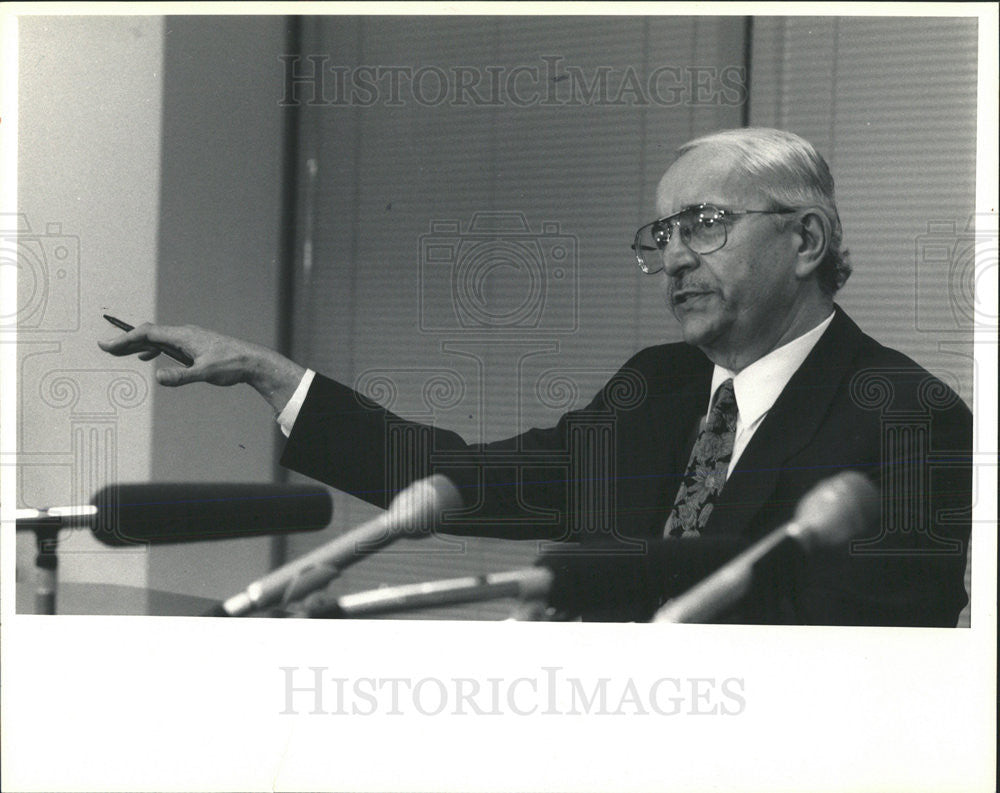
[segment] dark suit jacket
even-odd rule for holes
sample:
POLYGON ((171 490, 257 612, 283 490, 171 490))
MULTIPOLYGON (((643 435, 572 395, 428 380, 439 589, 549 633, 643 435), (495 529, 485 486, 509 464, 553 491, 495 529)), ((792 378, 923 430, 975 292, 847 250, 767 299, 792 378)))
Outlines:
MULTIPOLYGON (((907 357, 864 334, 838 306, 834 320, 770 410, 733 470, 702 534, 706 541, 729 538, 745 546, 790 519, 800 498, 819 482, 844 470, 860 470, 881 487, 883 523, 866 541, 838 554, 799 560, 764 581, 731 621, 821 624, 953 626, 967 599, 963 581, 971 506, 971 413, 954 392, 907 357)), ((518 538, 540 537, 627 548, 663 549, 662 528, 687 464, 697 423, 707 406, 713 365, 699 350, 683 343, 646 348, 631 358, 585 409, 568 413, 551 429, 534 429, 504 441, 471 447, 454 433, 403 420, 341 384, 317 376, 285 448, 282 464, 383 507, 407 483, 435 471, 449 475, 460 486, 469 509, 443 528, 448 533, 518 538)), ((677 576, 671 586, 661 581, 659 599, 676 594, 677 576)), ((657 603, 647 603, 627 617, 647 616, 657 603)))

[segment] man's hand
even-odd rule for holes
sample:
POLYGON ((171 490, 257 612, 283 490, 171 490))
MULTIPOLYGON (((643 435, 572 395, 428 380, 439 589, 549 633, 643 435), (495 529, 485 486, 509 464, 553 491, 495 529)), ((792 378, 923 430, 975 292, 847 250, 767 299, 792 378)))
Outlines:
POLYGON ((204 382, 219 386, 229 386, 245 382, 260 393, 278 413, 287 403, 305 372, 303 368, 278 353, 263 346, 219 334, 193 325, 169 326, 146 323, 109 341, 98 342, 101 349, 117 356, 136 354, 142 360, 151 360, 162 352, 155 345, 168 346, 184 352, 194 360, 191 367, 164 367, 155 372, 158 383, 167 386, 178 386, 196 382, 204 382))

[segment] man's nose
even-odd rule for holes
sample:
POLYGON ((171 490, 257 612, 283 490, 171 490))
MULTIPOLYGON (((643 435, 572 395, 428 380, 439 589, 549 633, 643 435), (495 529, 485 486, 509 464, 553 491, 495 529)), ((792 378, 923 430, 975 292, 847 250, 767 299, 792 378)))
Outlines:
POLYGON ((698 257, 682 239, 682 234, 674 234, 667 246, 661 253, 664 272, 669 276, 673 277, 688 269, 692 269, 698 265, 698 257))

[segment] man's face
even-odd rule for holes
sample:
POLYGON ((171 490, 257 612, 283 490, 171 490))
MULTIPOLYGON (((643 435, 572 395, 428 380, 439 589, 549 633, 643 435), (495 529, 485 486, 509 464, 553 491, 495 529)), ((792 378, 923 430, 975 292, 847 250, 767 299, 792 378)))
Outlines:
MULTIPOLYGON (((794 273, 797 236, 782 230, 781 215, 748 215, 726 221, 727 241, 721 249, 707 254, 694 254, 675 232, 663 254, 664 268, 659 275, 667 304, 681 325, 685 341, 702 349, 713 362, 737 371, 776 347, 794 321, 801 285, 794 273)), ((732 173, 731 157, 710 146, 687 152, 665 173, 656 191, 657 212, 661 218, 705 202, 733 211, 769 209, 766 198, 732 173)))

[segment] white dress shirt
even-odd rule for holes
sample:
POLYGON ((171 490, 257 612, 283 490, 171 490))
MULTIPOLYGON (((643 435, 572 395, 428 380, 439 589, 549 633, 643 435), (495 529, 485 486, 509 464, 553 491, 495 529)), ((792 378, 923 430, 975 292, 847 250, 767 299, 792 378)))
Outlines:
POLYGON ((284 435, 289 436, 314 378, 315 373, 312 369, 307 369, 291 398, 276 418, 284 435))
POLYGON ((716 391, 726 380, 732 378, 738 411, 733 452, 726 475, 727 479, 754 434, 789 381, 808 356, 833 319, 832 312, 829 317, 811 330, 762 357, 736 374, 718 365, 714 366, 709 402, 706 408, 706 416, 716 391))

